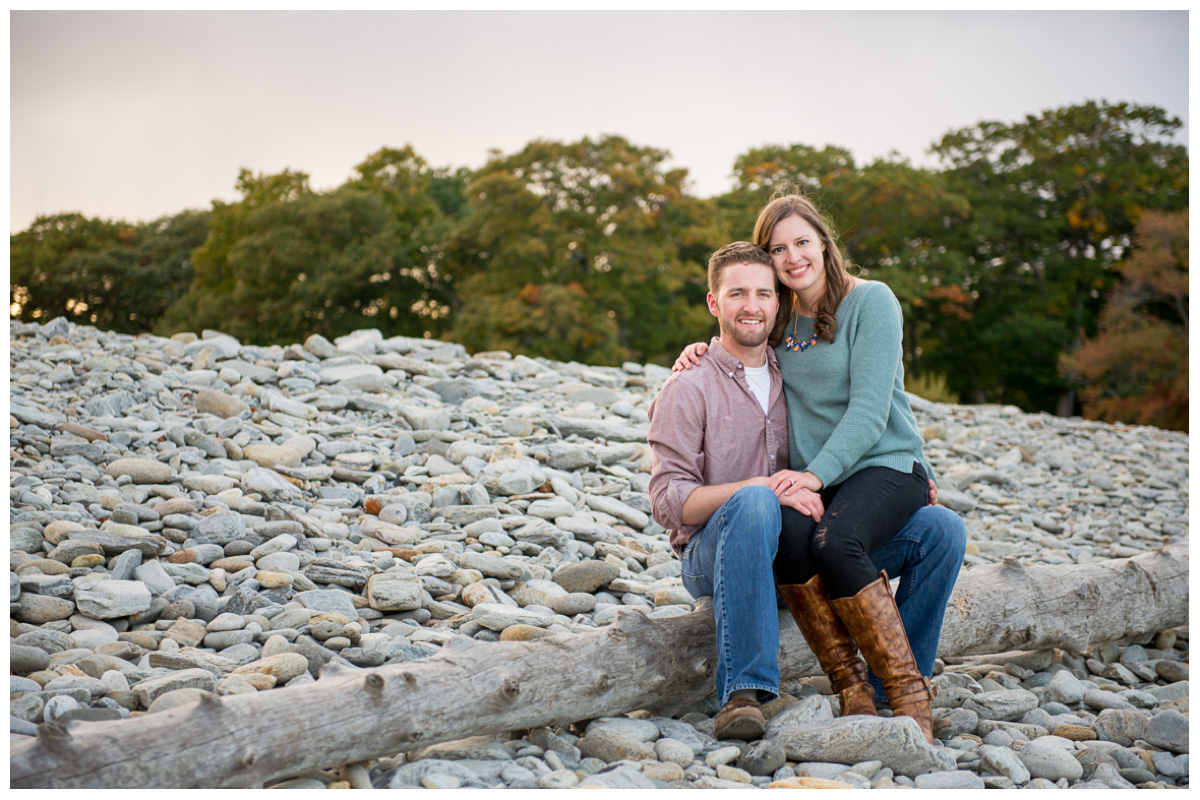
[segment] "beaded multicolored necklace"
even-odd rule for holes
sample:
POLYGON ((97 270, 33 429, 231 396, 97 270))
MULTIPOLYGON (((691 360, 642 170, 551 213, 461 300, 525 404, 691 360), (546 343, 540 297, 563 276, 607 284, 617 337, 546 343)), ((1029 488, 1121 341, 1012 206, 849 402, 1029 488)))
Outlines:
POLYGON ((799 340, 796 335, 796 331, 798 323, 798 315, 794 318, 793 331, 786 335, 783 344, 786 350, 794 351, 802 351, 816 344, 819 338, 815 332, 812 337, 807 340, 799 340))

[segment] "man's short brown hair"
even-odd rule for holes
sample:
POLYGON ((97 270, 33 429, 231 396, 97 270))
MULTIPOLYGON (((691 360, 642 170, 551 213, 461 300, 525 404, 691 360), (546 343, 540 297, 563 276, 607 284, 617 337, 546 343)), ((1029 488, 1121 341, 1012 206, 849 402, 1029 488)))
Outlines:
POLYGON ((750 242, 739 241, 720 247, 711 257, 708 264, 708 282, 709 290, 714 296, 718 293, 724 268, 731 265, 746 263, 761 264, 772 268, 771 258, 765 250, 750 242))

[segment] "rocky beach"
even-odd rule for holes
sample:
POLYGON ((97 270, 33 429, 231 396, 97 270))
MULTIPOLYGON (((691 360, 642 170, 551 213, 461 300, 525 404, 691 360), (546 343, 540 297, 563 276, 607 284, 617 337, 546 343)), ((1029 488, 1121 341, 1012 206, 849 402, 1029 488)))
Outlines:
MULTIPOLYGON (((658 620, 694 611, 665 531, 650 518, 646 409, 670 372, 656 365, 589 366, 494 352, 469 353, 460 345, 362 330, 330 342, 317 334, 289 347, 246 345, 221 332, 133 337, 58 320, 10 325, 10 748, 28 743, 43 723, 104 722, 160 713, 218 697, 289 691, 338 668, 357 671, 434 657, 448 647, 551 638, 564 644, 634 613, 658 620)), ((645 711, 447 742, 276 781, 281 788, 768 788, 1175 788, 1189 785, 1189 631, 1187 625, 1151 630, 1136 641, 1093 642, 1082 653, 1053 649, 939 659, 934 680, 937 745, 927 746, 909 719, 841 717, 823 676, 787 681, 784 695, 767 706, 768 737, 752 744, 713 739, 714 697, 666 718, 645 711)), ((1023 412, 1011 406, 936 404, 914 397, 912 402, 939 485, 939 502, 962 515, 969 535, 963 572, 1007 559, 1024 564, 1077 565, 1134 557, 1188 541, 1188 435, 1023 412)))

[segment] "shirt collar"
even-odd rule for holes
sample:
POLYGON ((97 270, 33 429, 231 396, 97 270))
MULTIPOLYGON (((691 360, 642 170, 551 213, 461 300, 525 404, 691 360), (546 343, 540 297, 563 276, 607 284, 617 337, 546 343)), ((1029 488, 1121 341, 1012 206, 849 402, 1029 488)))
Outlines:
MULTIPOLYGON (((718 337, 713 337, 710 342, 708 355, 714 357, 721 369, 727 372, 735 372, 742 363, 724 348, 718 337)), ((766 362, 771 373, 778 372, 777 356, 772 348, 768 347, 766 351, 766 362)))

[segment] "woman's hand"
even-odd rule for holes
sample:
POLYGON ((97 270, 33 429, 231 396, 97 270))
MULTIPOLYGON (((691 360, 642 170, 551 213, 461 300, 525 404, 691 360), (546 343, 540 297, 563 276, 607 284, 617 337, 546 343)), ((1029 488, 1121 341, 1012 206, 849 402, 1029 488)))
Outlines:
POLYGON ((929 500, 928 505, 932 506, 937 505, 937 485, 931 478, 929 481, 929 500))
POLYGON ((677 372, 689 369, 694 365, 699 365, 701 357, 707 352, 708 344, 698 342, 688 345, 677 359, 672 368, 672 372, 677 372))
POLYGON ((819 491, 823 485, 821 481, 810 472, 801 473, 791 470, 781 470, 770 475, 768 485, 781 499, 801 489, 806 489, 813 492, 819 491))
POLYGON ((781 506, 792 508, 810 517, 815 521, 819 522, 825 510, 819 494, 810 490, 798 488, 786 496, 780 496, 779 501, 781 506))

